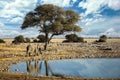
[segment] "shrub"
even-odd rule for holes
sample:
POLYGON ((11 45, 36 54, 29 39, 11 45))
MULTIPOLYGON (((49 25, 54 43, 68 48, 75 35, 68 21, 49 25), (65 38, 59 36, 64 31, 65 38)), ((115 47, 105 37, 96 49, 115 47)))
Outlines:
POLYGON ((34 39, 33 42, 38 42, 38 40, 36 39, 34 39))
POLYGON ((13 43, 24 43, 25 41, 24 37, 21 35, 20 35, 16 37, 15 36, 14 41, 11 42, 13 43))
POLYGON ((84 42, 84 38, 82 37, 78 37, 78 42, 84 42))
POLYGON ((70 34, 65 36, 66 40, 62 42, 84 42, 84 38, 83 37, 79 37, 75 34, 70 34))
POLYGON ((37 38, 40 40, 37 42, 46 42, 46 39, 44 35, 39 35, 37 38))
POLYGON ((25 42, 28 43, 30 42, 30 38, 25 38, 25 42))
POLYGON ((102 35, 102 37, 101 35, 98 41, 99 42, 106 42, 107 40, 107 36, 106 35, 102 35))
POLYGON ((2 39, 0 39, 0 43, 4 43, 6 42, 2 39))
POLYGON ((75 34, 70 34, 65 36, 68 41, 71 42, 76 42, 78 38, 79 37, 75 34))

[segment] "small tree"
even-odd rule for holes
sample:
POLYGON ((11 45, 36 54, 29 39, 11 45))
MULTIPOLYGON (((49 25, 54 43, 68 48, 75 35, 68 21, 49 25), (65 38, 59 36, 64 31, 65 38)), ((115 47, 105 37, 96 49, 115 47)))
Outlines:
POLYGON ((40 40, 37 42, 46 42, 46 39, 44 35, 39 35, 37 38, 40 40))
POLYGON ((33 43, 34 41, 35 43, 39 41, 37 39, 33 39, 33 43))
POLYGON ((0 43, 4 43, 6 42, 2 39, 0 39, 0 43))
POLYGON ((63 42, 84 42, 84 38, 80 37, 79 37, 75 34, 70 34, 65 36, 66 38, 67 39, 63 42))
POLYGON ((11 42, 13 43, 24 43, 25 41, 24 37, 21 35, 20 35, 16 37, 15 36, 14 41, 11 42))
POLYGON ((60 35, 66 32, 74 31, 77 32, 81 31, 81 28, 75 24, 77 23, 79 19, 79 15, 73 11, 71 10, 64 10, 60 7, 50 4, 43 4, 45 5, 41 5, 37 7, 36 7, 34 11, 30 12, 26 15, 23 23, 21 27, 23 29, 25 29, 31 27, 39 27, 39 31, 45 34, 45 41, 44 50, 46 50, 47 46, 52 38, 52 37, 56 35, 60 35))
POLYGON ((107 36, 106 35, 102 35, 101 37, 100 35, 99 42, 106 42, 107 40, 107 36))
POLYGON ((30 42, 30 38, 25 38, 25 42, 28 43, 30 42))
POLYGON ((70 34, 65 36, 68 42, 76 42, 78 40, 78 36, 75 34, 70 34))
POLYGON ((78 37, 78 42, 83 42, 87 42, 83 40, 85 39, 82 37, 78 37))

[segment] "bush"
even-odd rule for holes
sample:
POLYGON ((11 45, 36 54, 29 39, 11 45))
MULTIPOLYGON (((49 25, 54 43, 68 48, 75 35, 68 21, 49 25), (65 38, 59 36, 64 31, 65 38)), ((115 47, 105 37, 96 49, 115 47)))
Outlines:
POLYGON ((30 39, 29 38, 25 38, 25 42, 28 43, 30 42, 30 39))
POLYGON ((62 42, 84 42, 84 38, 83 37, 79 37, 75 34, 70 34, 65 36, 66 40, 62 42))
POLYGON ((44 35, 39 35, 37 38, 40 40, 37 42, 46 42, 46 39, 44 35))
POLYGON ((24 43, 25 41, 24 37, 21 35, 18 36, 13 39, 15 40, 11 42, 14 43, 16 44, 17 43, 24 43))
POLYGON ((102 37, 101 35, 98 41, 99 42, 106 42, 107 40, 107 36, 106 35, 102 35, 102 37))
POLYGON ((38 40, 36 39, 34 39, 33 42, 38 42, 38 40))
POLYGON ((0 39, 0 43, 4 43, 6 42, 2 39, 0 39))
POLYGON ((82 37, 78 37, 78 42, 84 42, 84 38, 82 37))
POLYGON ((69 34, 71 35, 67 35, 65 36, 68 41, 71 42, 76 42, 78 40, 78 36, 75 34, 69 34))

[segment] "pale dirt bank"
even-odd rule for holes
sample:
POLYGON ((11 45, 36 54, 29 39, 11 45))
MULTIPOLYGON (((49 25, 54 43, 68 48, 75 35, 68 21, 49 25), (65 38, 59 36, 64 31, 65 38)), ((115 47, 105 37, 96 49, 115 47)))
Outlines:
POLYGON ((27 74, 14 73, 4 72, 5 73, 0 73, 0 80, 118 80, 120 79, 115 79, 103 78, 105 79, 101 78, 88 78, 90 79, 86 78, 69 78, 61 77, 57 77, 51 76, 53 77, 45 76, 34 76, 27 74))

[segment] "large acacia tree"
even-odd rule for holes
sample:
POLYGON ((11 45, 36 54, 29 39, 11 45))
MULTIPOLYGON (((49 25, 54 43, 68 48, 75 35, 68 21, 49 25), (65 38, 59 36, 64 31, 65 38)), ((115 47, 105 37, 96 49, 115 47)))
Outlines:
POLYGON ((62 34, 66 32, 75 31, 81 31, 81 28, 75 24, 77 23, 79 19, 79 15, 73 11, 71 10, 64 10, 60 7, 50 4, 43 4, 45 5, 41 5, 35 8, 34 11, 32 11, 27 14, 26 15, 24 19, 24 21, 21 27, 23 29, 25 29, 31 27, 39 27, 39 31, 45 34, 46 42, 45 40, 44 50, 46 50, 47 46, 54 35, 58 35, 62 34))

